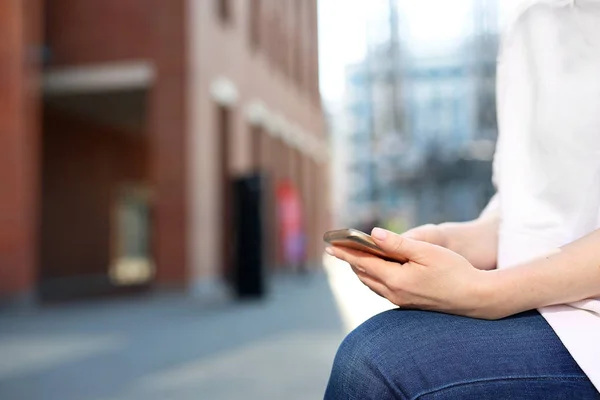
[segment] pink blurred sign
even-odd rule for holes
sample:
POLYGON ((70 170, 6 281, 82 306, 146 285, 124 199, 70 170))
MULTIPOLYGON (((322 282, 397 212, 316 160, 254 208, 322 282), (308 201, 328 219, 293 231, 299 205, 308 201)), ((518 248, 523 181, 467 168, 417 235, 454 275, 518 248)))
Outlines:
POLYGON ((277 199, 278 229, 281 240, 280 242, 283 248, 283 260, 286 265, 296 265, 302 262, 304 258, 304 239, 302 223, 302 208, 301 199, 298 192, 290 180, 283 180, 278 184, 276 193, 277 199))

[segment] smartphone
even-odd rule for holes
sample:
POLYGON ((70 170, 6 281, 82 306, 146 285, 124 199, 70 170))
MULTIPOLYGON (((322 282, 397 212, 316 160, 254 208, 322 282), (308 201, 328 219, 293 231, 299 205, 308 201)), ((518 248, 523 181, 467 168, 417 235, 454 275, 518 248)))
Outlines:
POLYGON ((391 258, 376 244, 371 236, 365 233, 355 229, 340 229, 326 232, 323 237, 323 240, 330 245, 344 247, 353 249, 365 252, 387 260, 396 261, 391 258))

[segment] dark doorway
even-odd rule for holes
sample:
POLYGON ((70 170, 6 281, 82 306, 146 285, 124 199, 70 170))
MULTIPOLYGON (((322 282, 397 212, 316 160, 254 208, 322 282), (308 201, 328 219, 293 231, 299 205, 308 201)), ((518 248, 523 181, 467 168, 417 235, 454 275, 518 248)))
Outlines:
POLYGON ((145 100, 145 92, 132 93, 114 93, 45 99, 43 121, 42 178, 39 292, 41 300, 50 301, 119 294, 145 290, 153 277, 150 237, 151 197, 145 192, 149 192, 149 165, 148 138, 138 120, 142 120, 139 108, 145 100), (131 249, 136 250, 135 261, 126 254, 131 249), (111 112, 120 103, 122 115, 111 112), (104 113, 111 118, 101 118, 104 113), (133 113, 124 113, 128 109, 133 113))

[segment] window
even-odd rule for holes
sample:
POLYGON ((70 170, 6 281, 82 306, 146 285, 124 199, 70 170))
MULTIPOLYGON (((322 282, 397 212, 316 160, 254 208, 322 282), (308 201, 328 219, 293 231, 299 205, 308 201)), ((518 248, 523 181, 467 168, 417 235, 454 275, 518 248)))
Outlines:
POLYGON ((270 6, 265 8, 263 12, 265 15, 264 22, 265 26, 264 37, 263 36, 265 50, 269 60, 272 63, 276 63, 277 57, 277 48, 278 44, 277 29, 276 21, 277 17, 275 7, 277 3, 269 2, 270 6))
POLYGON ((232 16, 231 13, 232 13, 231 6, 231 0, 217 0, 218 14, 220 19, 224 22, 228 22, 230 21, 232 16))
POLYGON ((320 102, 319 83, 318 60, 318 29, 317 18, 316 1, 310 4, 309 25, 309 82, 310 80, 309 91, 316 103, 320 102))
POLYGON ((51 47, 52 41, 51 34, 52 30, 51 21, 51 4, 51 0, 46 0, 44 4, 43 36, 42 51, 42 62, 43 66, 49 65, 51 61, 51 47))
POLYGON ((357 71, 352 74, 349 79, 350 83, 355 86, 359 87, 363 87, 367 85, 367 79, 366 72, 361 71, 357 71))
POLYGON ((126 185, 119 190, 116 200, 113 219, 113 258, 109 273, 114 284, 123 285, 141 284, 150 281, 155 273, 151 255, 151 240, 150 235, 151 227, 151 193, 146 187, 135 185, 126 185))
POLYGON ((262 0, 250 0, 248 3, 249 8, 250 24, 249 22, 250 30, 250 40, 252 48, 257 48, 261 46, 260 39, 261 41, 261 18, 262 4, 262 0))
POLYGON ((296 1, 296 10, 295 14, 296 18, 295 25, 295 58, 295 71, 296 81, 299 87, 303 87, 304 83, 304 50, 305 30, 303 25, 304 23, 304 9, 302 1, 296 1))
POLYGON ((281 1, 277 0, 274 9, 274 23, 273 27, 276 40, 274 42, 274 61, 277 68, 284 73, 285 70, 285 59, 287 48, 285 34, 285 22, 284 18, 285 14, 285 3, 281 1))

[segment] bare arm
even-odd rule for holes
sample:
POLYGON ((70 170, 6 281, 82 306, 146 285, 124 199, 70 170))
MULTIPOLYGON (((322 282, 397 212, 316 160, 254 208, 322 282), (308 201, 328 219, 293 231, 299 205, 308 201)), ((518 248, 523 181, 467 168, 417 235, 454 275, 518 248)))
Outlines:
POLYGON ((449 249, 463 256, 475 267, 482 270, 490 270, 496 268, 498 248, 499 206, 499 199, 495 196, 490 202, 479 218, 473 221, 457 223, 451 222, 438 225, 425 225, 410 230, 403 235, 413 239, 438 245, 449 249))
POLYGON ((488 272, 489 276, 486 293, 484 301, 487 305, 486 316, 496 318, 510 315, 523 311, 553 305, 569 303, 591 298, 600 297, 600 229, 557 250, 551 254, 513 268, 493 271, 488 272))
POLYGON ((498 249, 498 239, 499 213, 496 209, 495 211, 488 213, 475 220, 462 223, 446 223, 439 225, 446 238, 446 243, 445 247, 463 256, 475 267, 482 270, 491 270, 496 268, 498 249))

